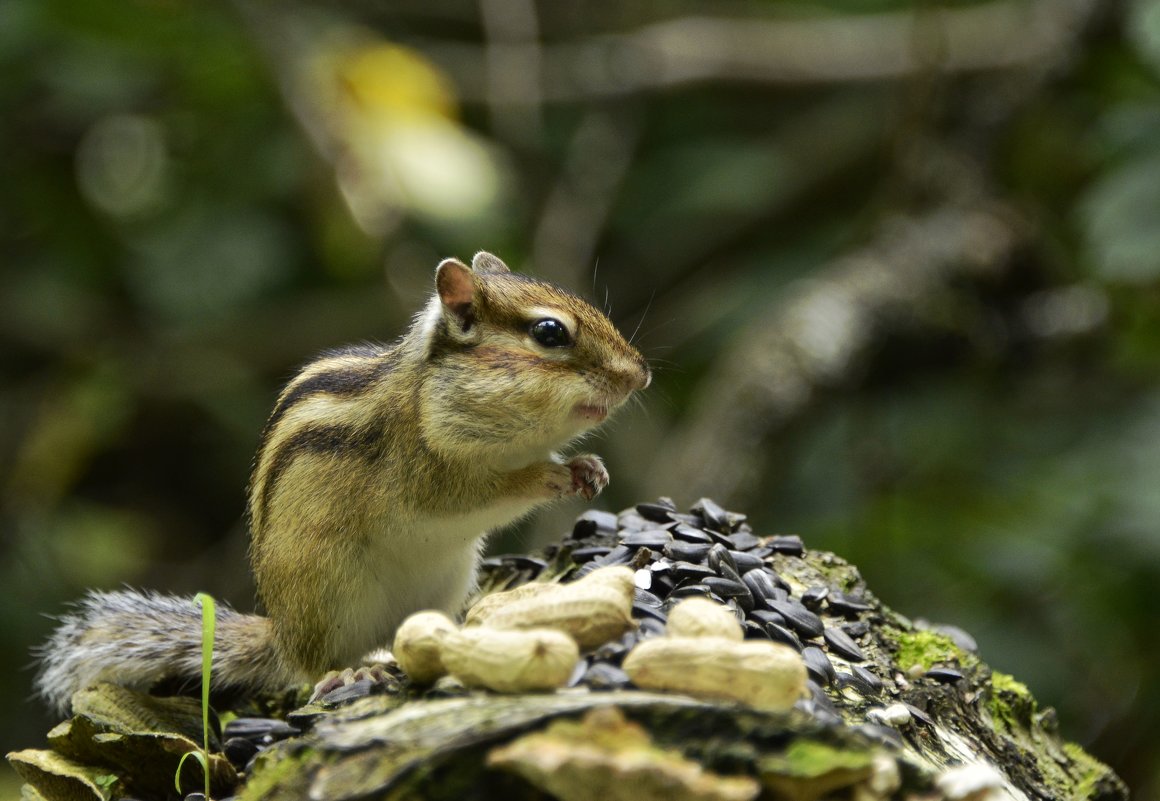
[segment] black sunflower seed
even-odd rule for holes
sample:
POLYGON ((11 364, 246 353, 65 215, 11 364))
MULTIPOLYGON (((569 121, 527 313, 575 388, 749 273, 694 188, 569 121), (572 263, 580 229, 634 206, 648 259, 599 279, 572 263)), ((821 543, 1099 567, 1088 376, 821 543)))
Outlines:
POLYGON ((829 588, 824 586, 813 586, 801 594, 801 601, 804 605, 813 610, 818 610, 829 593, 829 588))
POLYGON ((566 684, 567 687, 575 687, 583 680, 588 668, 588 663, 584 658, 577 661, 566 684))
POLYGON ((865 621, 858 621, 854 622, 841 624, 840 628, 846 632, 851 637, 856 639, 866 635, 870 629, 869 623, 865 621))
POLYGON ((577 519, 573 529, 573 535, 579 538, 587 538, 600 531, 613 533, 619 528, 617 515, 613 513, 599 510, 590 509, 582 513, 577 519))
POLYGON ((700 514, 707 528, 722 533, 729 533, 729 521, 725 510, 709 498, 701 498, 692 508, 693 512, 700 514))
POLYGON ((846 632, 839 628, 828 627, 823 630, 823 638, 830 649, 839 655, 852 662, 860 662, 866 658, 860 648, 846 632))
POLYGON ((867 668, 860 665, 854 665, 852 668, 852 673, 873 690, 873 694, 877 694, 881 692, 883 688, 883 683, 881 679, 867 668))
POLYGON ((630 677, 620 668, 607 663, 597 662, 590 666, 584 676, 584 683, 595 689, 611 689, 624 687, 630 683, 630 677))
POLYGON ((968 652, 975 653, 979 650, 976 640, 966 631, 956 626, 943 624, 932 626, 932 630, 950 637, 957 647, 968 652))
POLYGON ((752 597, 748 589, 742 582, 716 576, 712 576, 703 580, 703 584, 709 588, 713 593, 723 598, 732 598, 746 596, 752 601, 752 597))
POLYGON ((654 522, 666 523, 670 522, 669 514, 676 511, 675 505, 665 499, 662 499, 655 502, 648 502, 640 503, 635 506, 636 512, 645 519, 654 522))
POLYGON ((759 639, 770 640, 770 635, 764 626, 752 620, 746 620, 744 623, 744 635, 746 639, 759 639))
POLYGON ((675 541, 666 545, 664 549, 664 554, 670 558, 677 561, 700 562, 706 558, 711 546, 706 544, 697 544, 675 541))
POLYGON ((785 618, 780 614, 771 610, 763 609, 755 609, 749 613, 749 617, 761 624, 775 623, 782 626, 787 625, 785 618))
POLYGON ((872 610, 873 606, 862 599, 848 594, 837 591, 830 593, 828 600, 828 607, 832 613, 850 616, 857 616, 859 613, 872 610))
POLYGON ((707 557, 708 566, 721 576, 736 581, 740 581, 740 574, 732 557, 727 548, 720 544, 712 545, 707 557))
POLYGON ((657 636, 663 635, 665 630, 665 622, 651 617, 643 617, 638 620, 637 638, 641 640, 657 636))
POLYGON ((372 679, 368 678, 356 681, 344 686, 339 687, 326 694, 320 699, 321 703, 328 705, 335 705, 349 702, 370 695, 376 682, 372 679))
POLYGON ((300 733, 300 729, 280 720, 270 718, 242 717, 232 720, 225 724, 222 736, 227 739, 236 737, 240 737, 256 741, 268 737, 274 740, 280 740, 300 733))
POLYGON ((815 646, 805 646, 801 652, 802 658, 810 677, 823 686, 828 686, 836 680, 836 673, 829 659, 821 649, 815 646))
POLYGON ((618 545, 607 554, 594 560, 590 564, 596 564, 600 566, 619 565, 629 563, 635 554, 636 549, 625 545, 618 545))
POLYGON ((770 623, 765 624, 765 628, 771 639, 775 641, 789 646, 800 652, 803 647, 799 639, 789 628, 770 621, 770 623))
POLYGON ((669 543, 673 541, 672 535, 664 529, 647 529, 642 531, 636 531, 629 534, 621 540, 621 544, 632 547, 643 547, 655 550, 661 550, 669 543))
POLYGON ((763 570, 753 570, 742 575, 741 580, 752 593, 758 608, 768 609, 768 601, 775 597, 777 588, 767 572, 763 570))
POLYGON ((650 592, 640 588, 634 589, 634 601, 658 609, 662 606, 663 602, 661 598, 650 592))
POLYGON ((947 684, 952 684, 962 680, 965 675, 960 671, 952 668, 942 667, 935 667, 927 671, 924 675, 940 683, 947 684))
POLYGON ((744 531, 729 534, 729 539, 735 549, 741 551, 749 551, 757 547, 761 544, 761 540, 750 532, 744 531))
POLYGON ((223 744, 223 752, 232 765, 239 769, 243 769, 252 757, 259 751, 259 747, 252 740, 242 737, 234 737, 226 740, 223 744))
POLYGON ((692 580, 699 581, 716 575, 714 571, 707 566, 690 562, 676 562, 673 569, 674 575, 679 581, 692 580))
POLYGON ((782 601, 772 600, 768 602, 771 609, 783 615, 794 630, 808 638, 818 637, 823 634, 824 626, 820 618, 801 604, 791 599, 782 601))
POLYGON ((632 605, 632 616, 637 619, 650 617, 661 622, 667 621, 667 615, 663 612, 661 608, 652 606, 635 600, 632 605))
POLYGON ((800 537, 796 535, 781 535, 772 537, 767 541, 767 545, 775 552, 795 556, 800 556, 804 551, 804 545, 800 537))
POLYGON ((636 512, 635 509, 628 509, 621 512, 618 516, 618 527, 622 535, 627 531, 633 531, 642 530, 654 527, 656 524, 647 520, 636 512))
POLYGON ((680 523, 671 526, 669 530, 674 538, 688 543, 708 545, 712 545, 714 541, 708 534, 694 527, 680 523))
POLYGON ((590 546, 574 549, 570 556, 574 563, 582 564, 596 558, 606 555, 611 551, 611 547, 601 546, 590 546))
POLYGON ((670 599, 679 599, 689 597, 707 597, 712 595, 712 591, 704 583, 692 583, 676 587, 670 594, 670 599))
POLYGON ((765 567, 762 559, 744 551, 734 550, 729 551, 738 572, 743 575, 748 572, 765 567))

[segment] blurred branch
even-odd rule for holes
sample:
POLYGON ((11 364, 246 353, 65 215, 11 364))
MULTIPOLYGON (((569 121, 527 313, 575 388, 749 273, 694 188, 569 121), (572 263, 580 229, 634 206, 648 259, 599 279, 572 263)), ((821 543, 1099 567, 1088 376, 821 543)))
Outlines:
POLYGON ((632 164, 632 157, 640 136, 640 125, 637 118, 597 109, 585 115, 572 139, 557 182, 547 197, 533 237, 532 263, 549 266, 557 279, 567 286, 584 287, 594 266, 596 248, 621 185, 632 164))
MULTIPOLYGON (((543 92, 528 100, 568 102, 721 80, 795 84, 894 79, 932 72, 949 74, 1040 66, 1053 62, 1072 47, 1083 24, 1097 6, 1094 0, 1000 0, 966 7, 800 19, 717 18, 693 16, 644 25, 632 32, 546 46, 542 50, 543 92)), ((422 48, 454 75, 465 100, 491 101, 493 93, 486 71, 479 70, 483 58, 478 46, 425 42, 422 48)), ((501 42, 492 42, 487 49, 488 60, 498 59, 501 42)))
POLYGON ((1026 234, 1005 209, 983 202, 970 206, 947 205, 927 213, 885 219, 867 245, 818 270, 819 277, 801 282, 777 310, 740 332, 719 366, 699 384, 705 388, 692 405, 688 420, 666 437, 669 444, 654 462, 653 489, 682 487, 692 499, 704 493, 731 500, 748 491, 765 466, 763 443, 804 412, 818 391, 843 383, 866 359, 873 346, 888 335, 931 316, 954 287, 1003 273, 1026 234))
POLYGON ((489 108, 496 133, 502 138, 519 143, 536 143, 542 137, 542 121, 539 108, 541 95, 540 79, 541 55, 535 4, 532 0, 480 0, 480 10, 486 41, 485 70, 489 108))

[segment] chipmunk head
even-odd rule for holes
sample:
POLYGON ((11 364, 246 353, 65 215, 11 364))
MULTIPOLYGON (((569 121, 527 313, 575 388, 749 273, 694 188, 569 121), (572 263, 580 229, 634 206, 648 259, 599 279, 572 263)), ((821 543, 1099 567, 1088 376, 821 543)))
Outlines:
POLYGON ((424 313, 422 332, 426 361, 441 368, 433 374, 424 391, 424 414, 436 416, 444 434, 453 436, 458 446, 478 445, 520 452, 554 448, 599 424, 634 391, 647 387, 652 377, 644 357, 627 342, 603 313, 582 299, 557 286, 514 273, 497 257, 482 251, 474 256, 471 267, 451 258, 443 261, 436 270, 436 293, 424 313))

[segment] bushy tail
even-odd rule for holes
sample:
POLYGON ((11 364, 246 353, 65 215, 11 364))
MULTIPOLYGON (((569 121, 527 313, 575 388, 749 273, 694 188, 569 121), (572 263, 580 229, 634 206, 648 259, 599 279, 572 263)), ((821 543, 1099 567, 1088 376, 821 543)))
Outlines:
MULTIPOLYGON (((60 626, 36 652, 41 664, 36 681, 37 692, 57 714, 67 715, 74 692, 102 681, 144 691, 164 682, 200 687, 202 630, 201 609, 193 599, 129 590, 109 592, 92 591, 76 604, 75 610, 62 618, 60 626)), ((280 690, 302 678, 292 673, 275 652, 269 619, 240 613, 216 603, 216 630, 212 666, 211 688, 249 693, 280 690)))

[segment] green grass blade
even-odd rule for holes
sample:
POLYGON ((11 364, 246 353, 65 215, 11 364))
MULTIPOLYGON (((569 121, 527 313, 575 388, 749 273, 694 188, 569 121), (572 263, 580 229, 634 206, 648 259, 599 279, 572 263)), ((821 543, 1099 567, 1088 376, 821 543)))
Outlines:
POLYGON ((198 593, 194 600, 201 606, 202 612, 202 707, 203 741, 201 750, 188 752, 181 757, 175 775, 175 788, 181 793, 180 779, 181 769, 186 759, 192 756, 202 765, 205 786, 204 791, 206 799, 210 799, 210 780, 208 740, 209 718, 209 698, 212 669, 212 654, 215 635, 215 603, 213 597, 205 593, 198 593))

